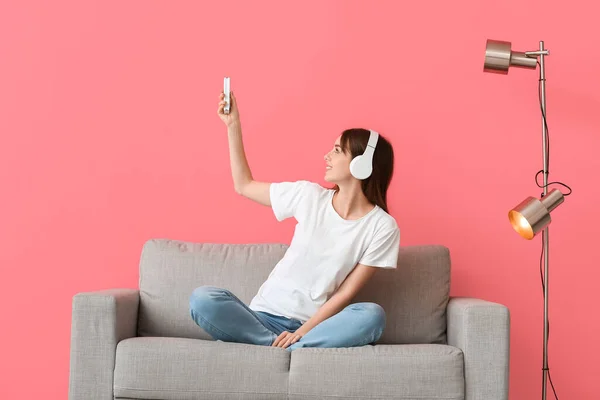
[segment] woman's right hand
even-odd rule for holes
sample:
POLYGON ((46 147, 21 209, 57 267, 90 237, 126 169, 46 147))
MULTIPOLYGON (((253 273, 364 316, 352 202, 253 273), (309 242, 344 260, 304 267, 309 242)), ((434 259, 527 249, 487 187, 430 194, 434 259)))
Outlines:
POLYGON ((218 114, 221 119, 225 124, 228 128, 234 124, 239 124, 240 120, 239 113, 236 100, 233 92, 230 92, 230 107, 229 114, 224 114, 224 109, 226 102, 224 99, 225 97, 222 91, 219 97, 220 100, 218 108, 218 114))

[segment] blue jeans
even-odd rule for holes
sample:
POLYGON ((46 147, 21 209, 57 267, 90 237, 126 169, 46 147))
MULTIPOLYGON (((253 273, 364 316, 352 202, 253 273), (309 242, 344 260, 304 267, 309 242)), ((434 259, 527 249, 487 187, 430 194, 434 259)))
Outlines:
MULTIPOLYGON (((294 332, 302 326, 302 322, 298 320, 251 309, 228 290, 210 286, 202 286, 195 289, 190 297, 190 314, 195 323, 202 328, 216 340, 270 346, 283 331, 294 332)), ((383 308, 376 303, 352 303, 338 313, 317 325, 307 333, 298 341, 285 349, 291 351, 303 347, 348 347, 361 346, 373 343, 379 339, 383 332, 386 320, 383 308)))

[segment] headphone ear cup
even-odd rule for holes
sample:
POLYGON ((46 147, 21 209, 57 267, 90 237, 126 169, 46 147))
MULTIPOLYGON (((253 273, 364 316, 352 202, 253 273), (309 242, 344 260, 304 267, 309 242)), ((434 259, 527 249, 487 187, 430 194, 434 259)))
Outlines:
POLYGON ((356 179, 363 180, 367 178, 371 175, 372 171, 372 167, 368 160, 361 156, 357 156, 351 161, 350 166, 350 172, 356 179))

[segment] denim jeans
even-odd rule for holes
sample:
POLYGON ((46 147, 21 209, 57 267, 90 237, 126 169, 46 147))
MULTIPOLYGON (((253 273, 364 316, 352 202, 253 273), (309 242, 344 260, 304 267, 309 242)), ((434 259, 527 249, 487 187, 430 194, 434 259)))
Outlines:
MULTIPOLYGON (((294 332, 302 326, 302 322, 295 319, 252 310, 232 293, 228 290, 210 286, 202 286, 195 289, 190 297, 190 314, 195 323, 202 328, 216 340, 270 346, 283 331, 294 332)), ((383 308, 375 303, 364 302, 351 304, 338 313, 323 321, 308 332, 298 341, 285 349, 291 351, 303 347, 348 347, 361 346, 372 343, 378 340, 383 332, 386 320, 383 308)))

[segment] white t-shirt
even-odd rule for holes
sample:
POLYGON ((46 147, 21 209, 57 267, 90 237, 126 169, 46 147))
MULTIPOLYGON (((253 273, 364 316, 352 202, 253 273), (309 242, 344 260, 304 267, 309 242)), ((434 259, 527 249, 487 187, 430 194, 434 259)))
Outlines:
POLYGON ((396 268, 399 249, 400 232, 395 219, 377 205, 367 214, 356 220, 345 220, 333 208, 332 201, 335 191, 308 181, 290 182, 272 183, 270 187, 270 199, 276 219, 280 221, 293 216, 297 221, 293 238, 283 258, 278 262, 249 305, 250 309, 296 319, 305 322, 328 300, 358 263, 370 266, 386 268, 396 268))

